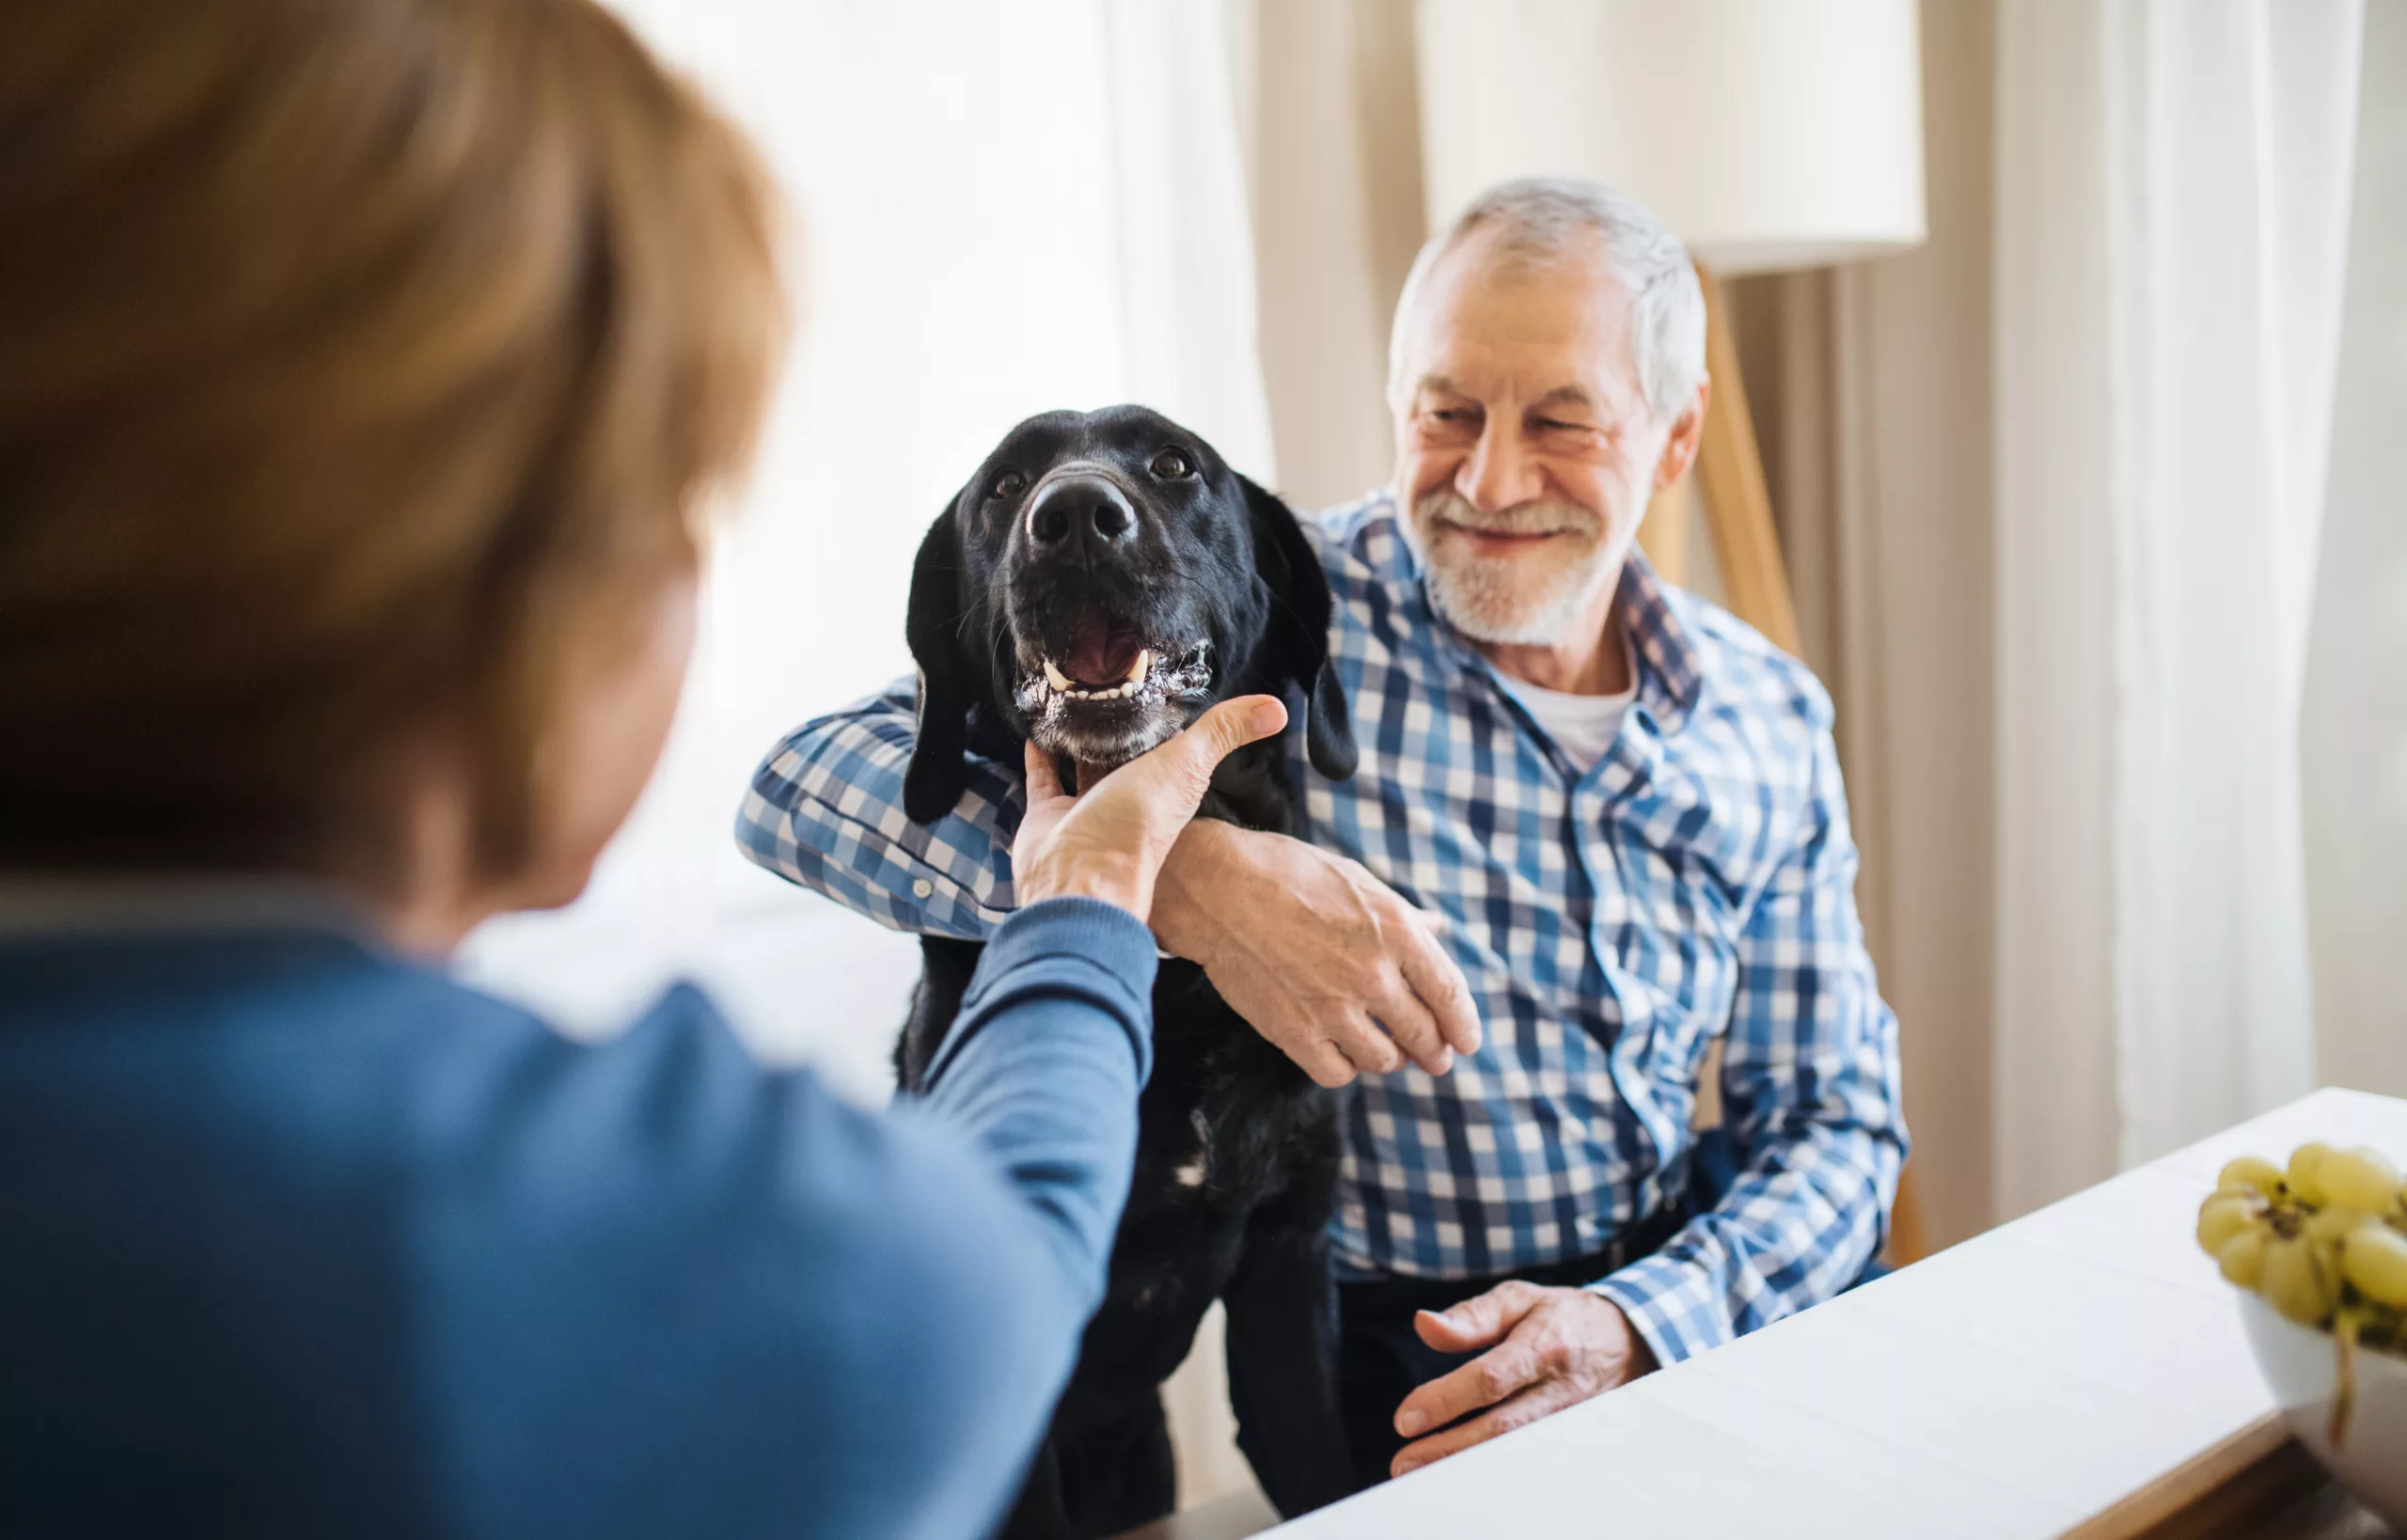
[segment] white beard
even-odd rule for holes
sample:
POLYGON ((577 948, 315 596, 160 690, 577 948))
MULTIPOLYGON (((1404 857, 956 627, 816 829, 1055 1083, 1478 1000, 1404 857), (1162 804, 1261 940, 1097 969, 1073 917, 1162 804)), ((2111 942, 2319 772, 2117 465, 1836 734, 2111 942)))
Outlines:
POLYGON ((1456 630, 1476 640, 1503 645, 1551 645, 1564 640, 1619 571, 1615 551, 1596 513, 1565 501, 1527 504, 1495 516, 1483 515, 1449 487, 1424 495, 1402 523, 1406 543, 1423 569, 1434 605, 1456 630), (1527 561, 1468 557, 1441 533, 1434 552, 1426 533, 1442 523, 1500 530, 1568 529, 1586 541, 1544 568, 1527 561))

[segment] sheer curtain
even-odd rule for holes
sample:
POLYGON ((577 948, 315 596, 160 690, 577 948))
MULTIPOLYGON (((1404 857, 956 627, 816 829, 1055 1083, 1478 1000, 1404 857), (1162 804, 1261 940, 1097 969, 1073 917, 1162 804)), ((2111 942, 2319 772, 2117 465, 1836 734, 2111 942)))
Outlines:
MULTIPOLYGON (((530 1001, 576 1031, 606 1032, 678 975, 700 980, 764 1057, 811 1061, 862 1100, 882 1100, 892 1083, 887 1061, 919 961, 915 945, 751 868, 735 854, 730 831, 747 774, 777 736, 909 670, 901 631, 909 561, 926 526, 1007 427, 1036 410, 1141 400, 1196 428, 1249 474, 1276 482, 1256 349, 1251 239, 1222 6, 1129 0, 615 0, 622 14, 744 123, 765 153, 789 203, 803 338, 768 431, 757 475, 714 558, 705 624, 683 714, 661 770, 584 898, 564 912, 495 921, 471 939, 461 966, 476 982, 530 1001)), ((1229 1439, 1211 1342, 1179 1389, 1190 1490, 1205 1494, 1245 1480, 1229 1439)))
POLYGON ((2342 309, 2363 16, 2356 0, 2087 0, 2046 7, 2000 5, 1995 329, 1999 693, 1998 1171, 2000 1208, 2013 1214, 2306 1090, 2317 1078, 2303 854, 2299 731, 2342 309))

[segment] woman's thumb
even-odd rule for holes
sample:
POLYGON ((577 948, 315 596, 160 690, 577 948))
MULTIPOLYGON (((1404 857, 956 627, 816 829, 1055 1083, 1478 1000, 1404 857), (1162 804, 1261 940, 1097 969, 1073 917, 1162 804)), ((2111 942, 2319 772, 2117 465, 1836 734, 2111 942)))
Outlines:
POLYGON ((1276 697, 1258 695, 1233 699, 1213 707, 1182 732, 1109 778, 1107 782, 1146 788, 1156 797, 1167 792, 1175 802, 1157 805, 1158 811, 1172 812, 1181 823, 1192 815, 1209 786, 1216 767, 1230 752, 1244 745, 1277 733, 1286 723, 1286 708, 1276 697))
POLYGON ((1190 741, 1205 776, 1228 754, 1244 745, 1272 736, 1283 729, 1287 721, 1286 706, 1278 698, 1265 694, 1230 699, 1211 708, 1188 729, 1186 737, 1190 741))

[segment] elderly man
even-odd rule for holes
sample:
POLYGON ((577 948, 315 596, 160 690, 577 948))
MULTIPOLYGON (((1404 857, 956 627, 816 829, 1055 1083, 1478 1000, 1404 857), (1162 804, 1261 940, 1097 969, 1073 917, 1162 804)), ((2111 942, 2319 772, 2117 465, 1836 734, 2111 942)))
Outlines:
MULTIPOLYGON (((1165 867, 1151 923, 1163 949, 1199 962, 1234 1008, 1326 1085, 1348 1083, 1346 1167, 1336 1232, 1345 1397, 1359 1480, 1406 1472, 1801 1309, 1849 1285, 1877 1253, 1904 1154, 1895 1019, 1879 997, 1851 896, 1856 865, 1824 693, 1807 670, 1724 612, 1658 581, 1633 544, 1648 499, 1691 464, 1707 404, 1701 292, 1682 245, 1643 207, 1594 184, 1522 181, 1489 190, 1421 253, 1397 307, 1390 364, 1397 463, 1389 491, 1320 519, 1321 552, 1338 604, 1331 639, 1363 752, 1351 781, 1305 778, 1311 843, 1211 823, 1192 825, 1165 867), (1691 1124, 1700 1073, 1717 1038, 1734 1170, 1702 1171, 1691 1124)), ((909 684, 794 733, 763 765, 738 824, 751 858, 885 922, 914 931, 983 937, 1013 909, 1007 843, 1019 798, 1015 766, 989 765, 955 815, 920 830, 897 811, 913 724, 909 684)))

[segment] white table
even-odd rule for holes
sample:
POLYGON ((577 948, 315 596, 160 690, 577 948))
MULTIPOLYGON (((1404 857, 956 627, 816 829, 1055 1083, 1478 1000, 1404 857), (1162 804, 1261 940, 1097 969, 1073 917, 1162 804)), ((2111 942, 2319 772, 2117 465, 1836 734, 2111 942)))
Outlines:
POLYGON ((1424 1536, 2054 1536, 2082 1527, 2214 1451, 2239 1449, 2273 1409, 2239 1325, 2233 1295, 2192 1239, 2195 1208, 2224 1160, 2244 1152, 2283 1159, 2298 1142, 2368 1143, 2407 1158, 2407 1102, 2329 1089, 2095 1187, 1743 1340, 1272 1532, 1284 1540, 1405 1540, 1424 1536))

